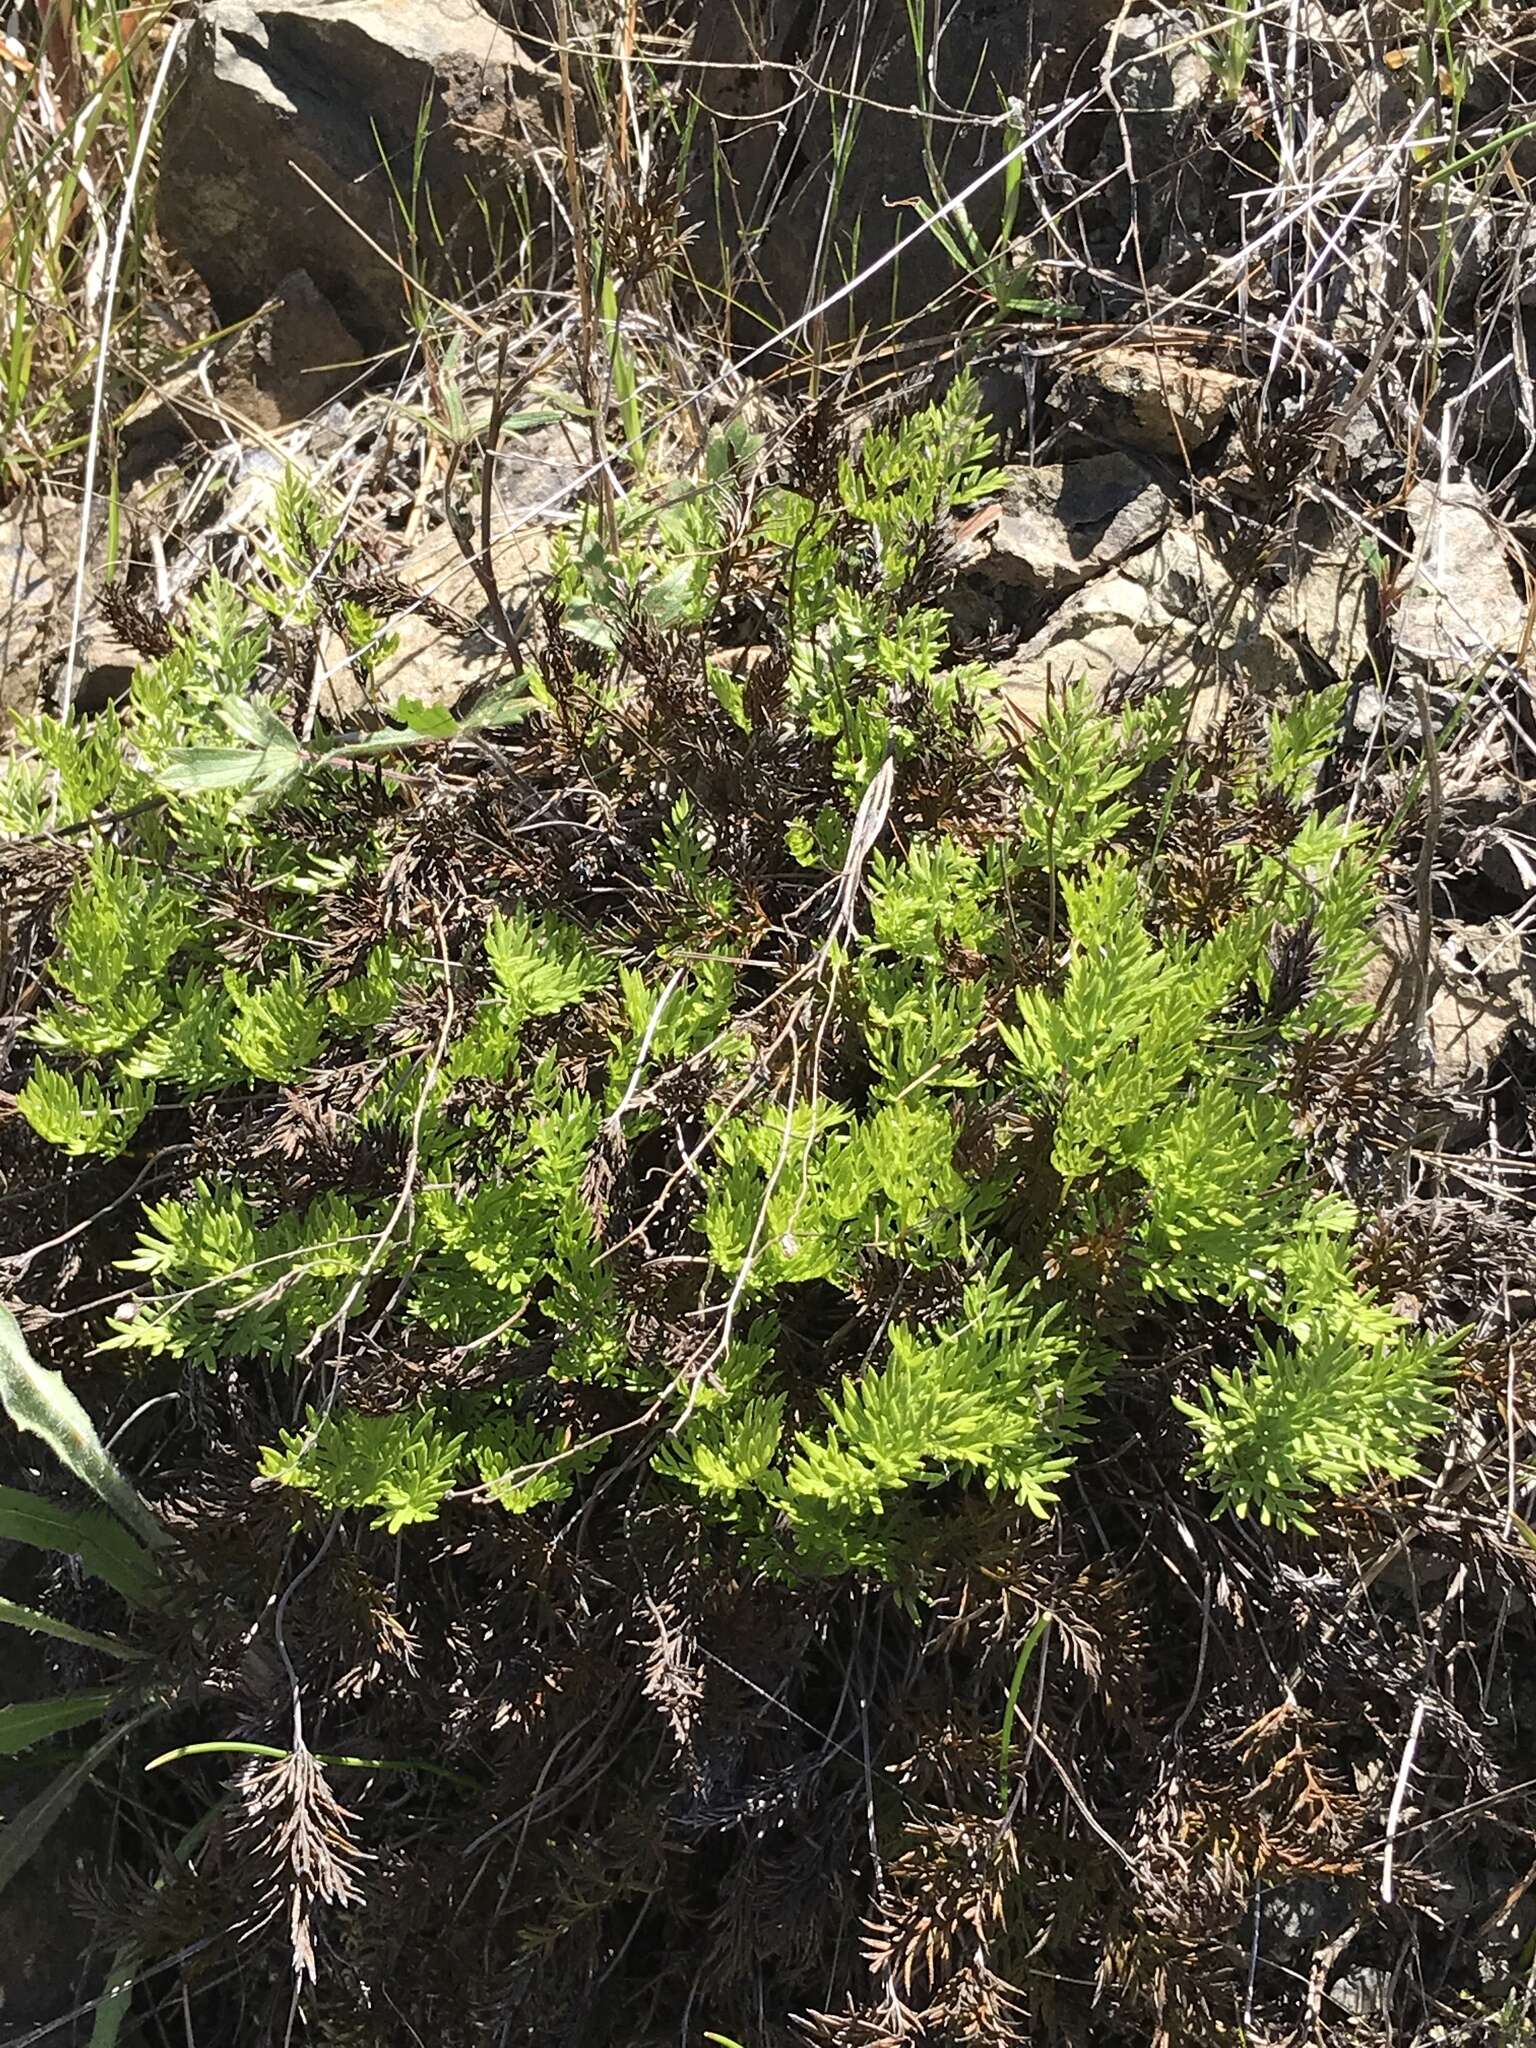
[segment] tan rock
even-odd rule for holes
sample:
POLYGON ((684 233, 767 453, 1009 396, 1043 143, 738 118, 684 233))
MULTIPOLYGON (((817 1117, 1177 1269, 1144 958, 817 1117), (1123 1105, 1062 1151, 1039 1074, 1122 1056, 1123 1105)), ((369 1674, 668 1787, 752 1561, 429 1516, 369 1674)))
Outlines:
POLYGON ((1161 349, 1126 347, 1107 348, 1070 369, 1059 381, 1052 396, 1052 407, 1061 417, 1111 442, 1178 459, 1204 445, 1215 434, 1247 380, 1237 375, 1161 349))
POLYGON ((38 535, 29 532, 26 518, 14 511, 0 517, 0 706, 29 710, 36 693, 37 667, 56 600, 56 578, 34 545, 38 535))
POLYGON ((1518 653, 1526 632, 1527 607, 1516 593, 1504 539, 1479 489, 1468 481, 1440 485, 1424 481, 1413 487, 1406 508, 1416 545, 1392 623, 1398 656, 1437 675, 1486 666, 1491 657, 1518 653))
POLYGON ((1104 699, 1126 690, 1197 688, 1190 726, 1197 734, 1220 720, 1237 686, 1279 700, 1304 687, 1306 679, 1296 652, 1269 625, 1262 600, 1249 591, 1237 591, 1218 557, 1192 526, 1174 522, 1125 565, 1074 590, 1035 634, 1000 668, 1005 702, 1016 719, 1035 725, 1048 701, 1078 679, 1104 699))
POLYGON ((1369 607, 1370 573, 1358 549, 1346 544, 1307 560, 1298 575, 1273 596, 1269 619, 1273 630, 1299 639, 1338 679, 1347 680, 1370 658, 1369 607))
POLYGON ((1049 704, 1080 680, 1101 700, 1122 684, 1146 679, 1168 687, 1182 686, 1190 677, 1189 636, 1150 596, 1142 584, 1121 573, 1102 576, 1068 598, 1047 623, 998 669, 1005 707, 1013 718, 1026 727, 1037 726, 1049 704))
POLYGON ((1536 949, 1514 924, 1500 918, 1481 925, 1446 919, 1433 927, 1429 951, 1427 992, 1419 996, 1420 944, 1416 917, 1402 905, 1385 912, 1376 929, 1381 950, 1367 973, 1362 997, 1376 1006, 1382 1030, 1411 1028, 1423 1013, 1424 1053, 1436 1081, 1453 1088, 1487 1068, 1517 1029, 1536 1034, 1536 949))
MULTIPOLYGON (((488 610, 484 590, 450 534, 443 529, 405 557, 395 572, 404 584, 465 620, 460 632, 419 610, 404 609, 386 621, 391 647, 375 665, 372 690, 366 693, 339 640, 332 633, 322 636, 320 707, 328 720, 342 725, 369 719, 405 696, 425 704, 453 705, 466 692, 514 679, 514 666, 482 615, 488 610)), ((492 546, 491 559, 503 602, 514 620, 548 565, 549 528, 529 524, 508 531, 492 546)))

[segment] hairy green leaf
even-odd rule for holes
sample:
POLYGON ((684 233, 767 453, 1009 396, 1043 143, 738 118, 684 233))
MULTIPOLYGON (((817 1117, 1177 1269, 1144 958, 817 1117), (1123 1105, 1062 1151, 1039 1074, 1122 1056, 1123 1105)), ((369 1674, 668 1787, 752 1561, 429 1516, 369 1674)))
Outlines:
POLYGON ((0 1304, 0 1400, 17 1428, 40 1436, 69 1471, 82 1481, 152 1550, 168 1547, 171 1540, 104 1447, 88 1414, 57 1371, 43 1368, 34 1360, 13 1312, 0 1304))

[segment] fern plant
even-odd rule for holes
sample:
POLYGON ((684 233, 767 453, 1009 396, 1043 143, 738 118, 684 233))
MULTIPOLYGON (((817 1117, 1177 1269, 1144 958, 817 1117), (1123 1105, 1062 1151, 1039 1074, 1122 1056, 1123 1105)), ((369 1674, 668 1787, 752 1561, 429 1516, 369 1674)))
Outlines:
MULTIPOLYGON (((701 479, 623 510, 616 542, 594 520, 558 547, 539 656, 519 687, 541 716, 531 733, 407 706, 373 739, 295 738, 296 686, 272 656, 270 606, 215 583, 198 598, 171 654, 142 668, 125 707, 90 727, 33 719, 0 791, 10 830, 73 824, 86 850, 59 914, 19 1110, 41 1139, 78 1157, 136 1155, 197 1123, 186 1177, 147 1206, 109 1349, 256 1375, 325 1353, 339 1367, 333 1401, 276 1415, 264 1478, 399 1532, 463 1498, 489 1513, 549 1512, 603 1471, 702 1518, 765 1572, 918 1577, 946 1545, 947 1505, 969 1488, 1047 1515, 1100 1417, 1153 1374, 1212 1507, 1303 1528, 1319 1495, 1410 1471, 1439 1414, 1451 1358, 1356 1280, 1349 1202, 1319 1186, 1286 1092, 1297 1048, 1354 1033, 1373 902, 1371 849, 1311 793, 1341 707, 1335 692, 1305 701, 1216 765, 1169 767, 1186 707, 1170 696, 1112 718, 1073 689, 1021 748, 999 729, 987 672, 952 660, 943 593, 946 519, 996 485, 967 384, 841 449, 810 429, 776 472, 738 428, 712 446, 701 479), (1165 826, 1195 797, 1224 815, 1196 917, 1165 884, 1165 826), (1155 1363, 1215 1315, 1234 1347, 1197 1383, 1155 1363)), ((308 528, 288 496, 269 561, 304 558, 308 528)))

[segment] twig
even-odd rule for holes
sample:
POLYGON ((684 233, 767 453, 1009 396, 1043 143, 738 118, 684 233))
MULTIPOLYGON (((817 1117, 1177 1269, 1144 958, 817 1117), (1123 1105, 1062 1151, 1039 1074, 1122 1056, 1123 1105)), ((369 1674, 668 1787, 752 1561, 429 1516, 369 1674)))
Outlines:
POLYGON ((69 645, 58 692, 59 717, 67 720, 73 705, 85 595, 93 504, 105 406, 105 388, 114 313, 121 268, 133 219, 138 185, 154 134, 157 109, 187 24, 178 20, 167 39, 140 120, 139 135, 125 185, 102 301, 101 329, 93 387, 92 415, 83 485, 69 645))
POLYGON ((1380 1896, 1384 1903, 1392 1904, 1394 1895, 1394 1869, 1397 1837, 1414 1759, 1427 1706, 1427 1693, 1421 1693, 1415 1706, 1388 1813, 1380 1888, 1380 1896))

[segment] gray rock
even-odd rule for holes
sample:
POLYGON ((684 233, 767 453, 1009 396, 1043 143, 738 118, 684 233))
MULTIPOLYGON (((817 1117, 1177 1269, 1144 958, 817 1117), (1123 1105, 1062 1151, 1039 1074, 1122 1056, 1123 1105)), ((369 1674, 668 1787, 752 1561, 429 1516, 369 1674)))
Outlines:
POLYGON ((1109 59, 1113 72, 1113 96, 1116 106, 1135 123, 1133 139, 1144 135, 1151 146, 1170 155, 1177 146, 1178 133, 1204 98, 1211 79, 1211 64, 1199 47, 1197 18, 1190 12, 1171 10, 1160 13, 1139 13, 1122 16, 1114 23, 1109 59))
POLYGON ((1005 702, 1016 720, 1036 724, 1048 700, 1079 679, 1097 695, 1107 699, 1130 687, 1138 691, 1196 688, 1190 727, 1197 733, 1208 729, 1224 715, 1236 685, 1279 700, 1305 687, 1306 678, 1296 651, 1269 626, 1262 598, 1235 588, 1217 556, 1193 526, 1171 522, 1138 555, 1075 590, 999 670, 1005 702))
MULTIPOLYGON (((1536 1044, 1536 947, 1510 922, 1497 918, 1481 925, 1446 919, 1436 923, 1431 935, 1428 990, 1422 1002, 1425 1041, 1420 1050, 1435 1082, 1453 1089, 1487 1068, 1517 1032, 1536 1044)), ((1375 928, 1380 951, 1367 970, 1361 996, 1375 1006, 1383 1030, 1416 1019, 1421 1005, 1418 990, 1420 953, 1417 918, 1398 906, 1385 912, 1375 928)))
POLYGON ((353 333, 372 347, 396 341, 406 318, 406 285, 391 260, 407 240, 395 188, 409 200, 418 125, 426 125, 422 176, 442 238, 421 218, 425 258, 433 278, 484 279, 512 184, 509 171, 552 143, 547 121, 558 80, 472 0, 214 0, 190 35, 181 80, 166 116, 157 199, 160 228, 206 280, 221 314, 249 316, 298 268, 306 272, 353 333))
POLYGON ((1311 1953, 1326 1939, 1336 1935, 1350 1918, 1350 1903, 1342 1887, 1312 1880, 1303 1880, 1266 1889, 1259 1907, 1261 1946, 1266 1954, 1271 1943, 1290 1949, 1300 1947, 1311 1953))
POLYGON ((1287 579, 1271 601, 1269 623, 1275 631, 1303 643, 1314 657, 1339 679, 1350 680, 1370 659, 1372 570, 1359 544, 1358 532, 1343 521, 1335 522, 1323 505, 1305 505, 1301 509, 1279 557, 1287 579))
POLYGON ((73 703, 79 711, 89 713, 103 710, 107 704, 121 700, 126 695, 143 657, 122 640, 106 620, 93 613, 83 621, 77 657, 73 703))
POLYGON ((983 537, 975 569, 993 583, 1054 592, 1073 589, 1152 542, 1168 514, 1167 501, 1143 467, 1124 454, 1112 453, 1072 463, 1010 469, 999 520, 983 537))
POLYGON ((1172 227, 1179 255, 1186 259, 1203 230, 1188 215, 1199 211, 1179 204, 1177 178, 1168 175, 1178 160, 1188 154, 1196 115, 1212 89, 1212 67, 1200 46, 1199 25, 1192 12, 1172 9, 1123 15, 1112 25, 1104 62, 1110 81, 1107 93, 1116 115, 1105 123, 1103 141, 1089 173, 1091 182, 1103 185, 1104 229, 1095 236, 1112 264, 1134 219, 1143 262, 1156 264, 1169 252, 1167 240, 1172 227))
MULTIPOLYGON (((28 711, 49 706, 49 684, 69 637, 79 545, 79 511, 75 506, 42 492, 18 497, 0 518, 0 710, 28 711)), ((85 567, 87 603, 83 626, 87 639, 93 631, 94 595, 103 575, 106 550, 107 509, 99 503, 94 514, 85 567)), ((0 741, 9 727, 10 719, 0 719, 0 741)))
POLYGON ((1440 485, 1423 480, 1409 494, 1406 512, 1416 540, 1403 594, 1392 620, 1398 658, 1431 675, 1446 675, 1486 666, 1490 659, 1518 652, 1526 629, 1526 606, 1516 593, 1502 535, 1476 485, 1466 480, 1440 485))
POLYGON ((1376 60, 1356 66, 1343 97, 1324 123, 1311 152, 1312 168, 1318 177, 1339 178, 1350 172, 1364 180, 1374 171, 1393 142, 1406 131, 1414 110, 1401 73, 1376 60))
POLYGON ((1178 687, 1190 678, 1188 630, 1181 630, 1140 583, 1122 573, 1110 573, 1076 591, 1012 657, 997 667, 1003 700, 1010 715, 1024 726, 1038 725, 1047 705, 1081 680, 1097 697, 1106 698, 1119 686, 1138 681, 1178 687))
POLYGON ((1364 2018, 1383 2015, 1392 1979, 1389 1971, 1378 1967, 1362 1965, 1340 1975, 1329 1988, 1329 1996, 1336 2007, 1355 2017, 1364 2018))
POLYGON ((332 305, 304 270, 295 270, 277 282, 269 308, 246 337, 248 361, 244 366, 252 394, 252 417, 261 425, 277 431, 328 407, 360 374, 359 359, 364 353, 358 338, 343 324, 332 305))
POLYGON ((1469 827, 1457 853, 1457 865, 1465 872, 1477 874, 1497 894, 1518 907, 1536 901, 1536 786, 1492 779, 1456 806, 1469 827))

